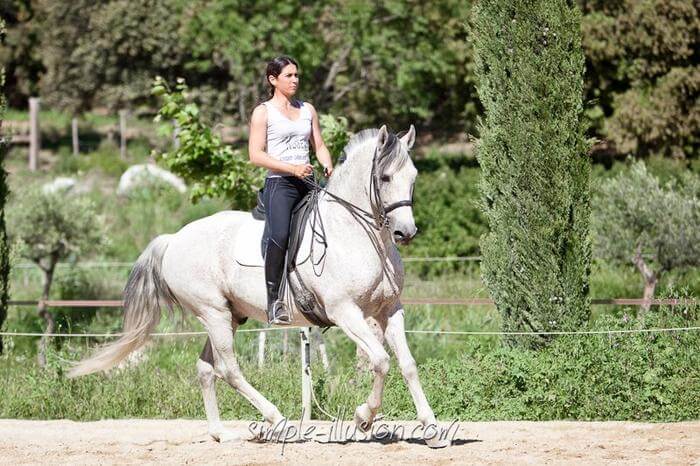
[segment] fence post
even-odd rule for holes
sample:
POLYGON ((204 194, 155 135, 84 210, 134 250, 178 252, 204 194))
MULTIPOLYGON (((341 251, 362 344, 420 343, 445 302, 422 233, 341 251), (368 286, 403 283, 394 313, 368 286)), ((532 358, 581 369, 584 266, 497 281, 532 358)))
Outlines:
POLYGON ((307 421, 311 419, 311 396, 312 384, 310 370, 310 327, 305 327, 300 330, 301 346, 300 344, 301 358, 302 392, 302 421, 307 421))
POLYGON ((71 122, 72 130, 72 139, 73 155, 78 155, 79 153, 79 146, 78 123, 78 119, 75 117, 73 117, 71 122))
POLYGON ((263 367, 264 363, 265 342, 266 340, 266 332, 264 331, 260 331, 259 333, 258 344, 258 367, 263 367))
POLYGON ((35 97, 29 98, 30 124, 29 169, 36 172, 40 148, 39 119, 39 111, 40 99, 35 97))
POLYGON ((321 358, 322 363, 325 370, 328 371, 330 367, 324 339, 323 335, 318 327, 313 330, 316 335, 316 339, 318 343, 318 347, 321 358))
POLYGON ((120 156, 122 160, 126 160, 127 146, 127 140, 126 136, 127 126, 127 111, 123 109, 119 111, 120 136, 120 156))

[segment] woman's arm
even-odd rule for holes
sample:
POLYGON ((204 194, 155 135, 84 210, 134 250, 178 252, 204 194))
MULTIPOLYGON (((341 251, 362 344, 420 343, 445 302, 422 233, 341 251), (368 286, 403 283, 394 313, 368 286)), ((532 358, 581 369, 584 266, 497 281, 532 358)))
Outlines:
POLYGON ((280 161, 270 156, 266 152, 267 112, 265 105, 260 105, 254 109, 251 119, 249 134, 249 142, 248 147, 249 159, 254 165, 276 171, 283 172, 302 178, 308 176, 313 170, 312 166, 308 164, 304 165, 294 165, 280 161))
POLYGON ((311 143, 314 149, 317 158, 325 170, 326 176, 330 176, 333 171, 333 165, 331 155, 322 138, 318 116, 314 107, 306 101, 305 105, 309 105, 312 117, 312 128, 311 143))

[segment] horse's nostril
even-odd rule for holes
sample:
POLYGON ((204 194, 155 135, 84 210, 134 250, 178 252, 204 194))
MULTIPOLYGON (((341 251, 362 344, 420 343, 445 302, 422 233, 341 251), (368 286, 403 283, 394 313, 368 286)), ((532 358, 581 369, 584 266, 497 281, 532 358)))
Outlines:
POLYGON ((395 230, 394 233, 395 236, 403 237, 405 236, 402 231, 395 230))

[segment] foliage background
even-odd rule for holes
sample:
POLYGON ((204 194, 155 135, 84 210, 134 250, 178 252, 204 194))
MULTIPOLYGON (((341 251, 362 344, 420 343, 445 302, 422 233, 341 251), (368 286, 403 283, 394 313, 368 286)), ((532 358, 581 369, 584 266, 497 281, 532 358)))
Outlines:
MULTIPOLYGON (((216 122, 226 117, 244 125, 255 105, 268 95, 262 74, 266 60, 283 53, 297 57, 302 67, 301 95, 313 102, 320 112, 347 116, 352 130, 385 122, 398 131, 414 122, 422 134, 449 138, 464 132, 476 134, 476 117, 481 108, 475 90, 473 50, 467 28, 473 0, 439 0, 431 2, 388 0, 381 2, 350 0, 280 2, 276 1, 245 2, 238 0, 165 0, 127 1, 7 0, 0 5, 0 12, 9 29, 0 57, 7 69, 7 93, 11 107, 24 108, 30 95, 42 95, 51 108, 72 112, 100 108, 130 107, 138 112, 154 113, 154 101, 149 92, 151 79, 158 74, 171 83, 178 77, 185 78, 202 109, 216 122)), ((700 73, 699 60, 700 15, 697 3, 685 0, 577 0, 582 12, 582 37, 586 63, 585 112, 591 121, 590 134, 600 140, 593 157, 606 160, 613 156, 660 154, 680 158, 695 158, 698 154, 700 73)))

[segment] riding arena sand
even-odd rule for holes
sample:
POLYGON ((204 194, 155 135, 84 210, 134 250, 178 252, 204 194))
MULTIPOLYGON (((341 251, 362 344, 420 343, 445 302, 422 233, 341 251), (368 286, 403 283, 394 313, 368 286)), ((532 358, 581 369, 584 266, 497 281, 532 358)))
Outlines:
POLYGON ((383 428, 374 431, 375 438, 367 438, 358 431, 353 433, 352 422, 336 423, 325 421, 289 422, 302 435, 287 442, 252 440, 249 421, 224 422, 228 428, 248 439, 220 444, 206 435, 206 422, 198 420, 105 420, 93 422, 6 420, 0 420, 0 464, 218 464, 275 465, 281 462, 293 464, 346 464, 359 465, 382 464, 524 464, 700 464, 700 421, 672 423, 596 422, 465 422, 453 424, 447 435, 454 440, 451 446, 441 449, 430 449, 412 434, 418 426, 417 422, 385 422, 383 428))

